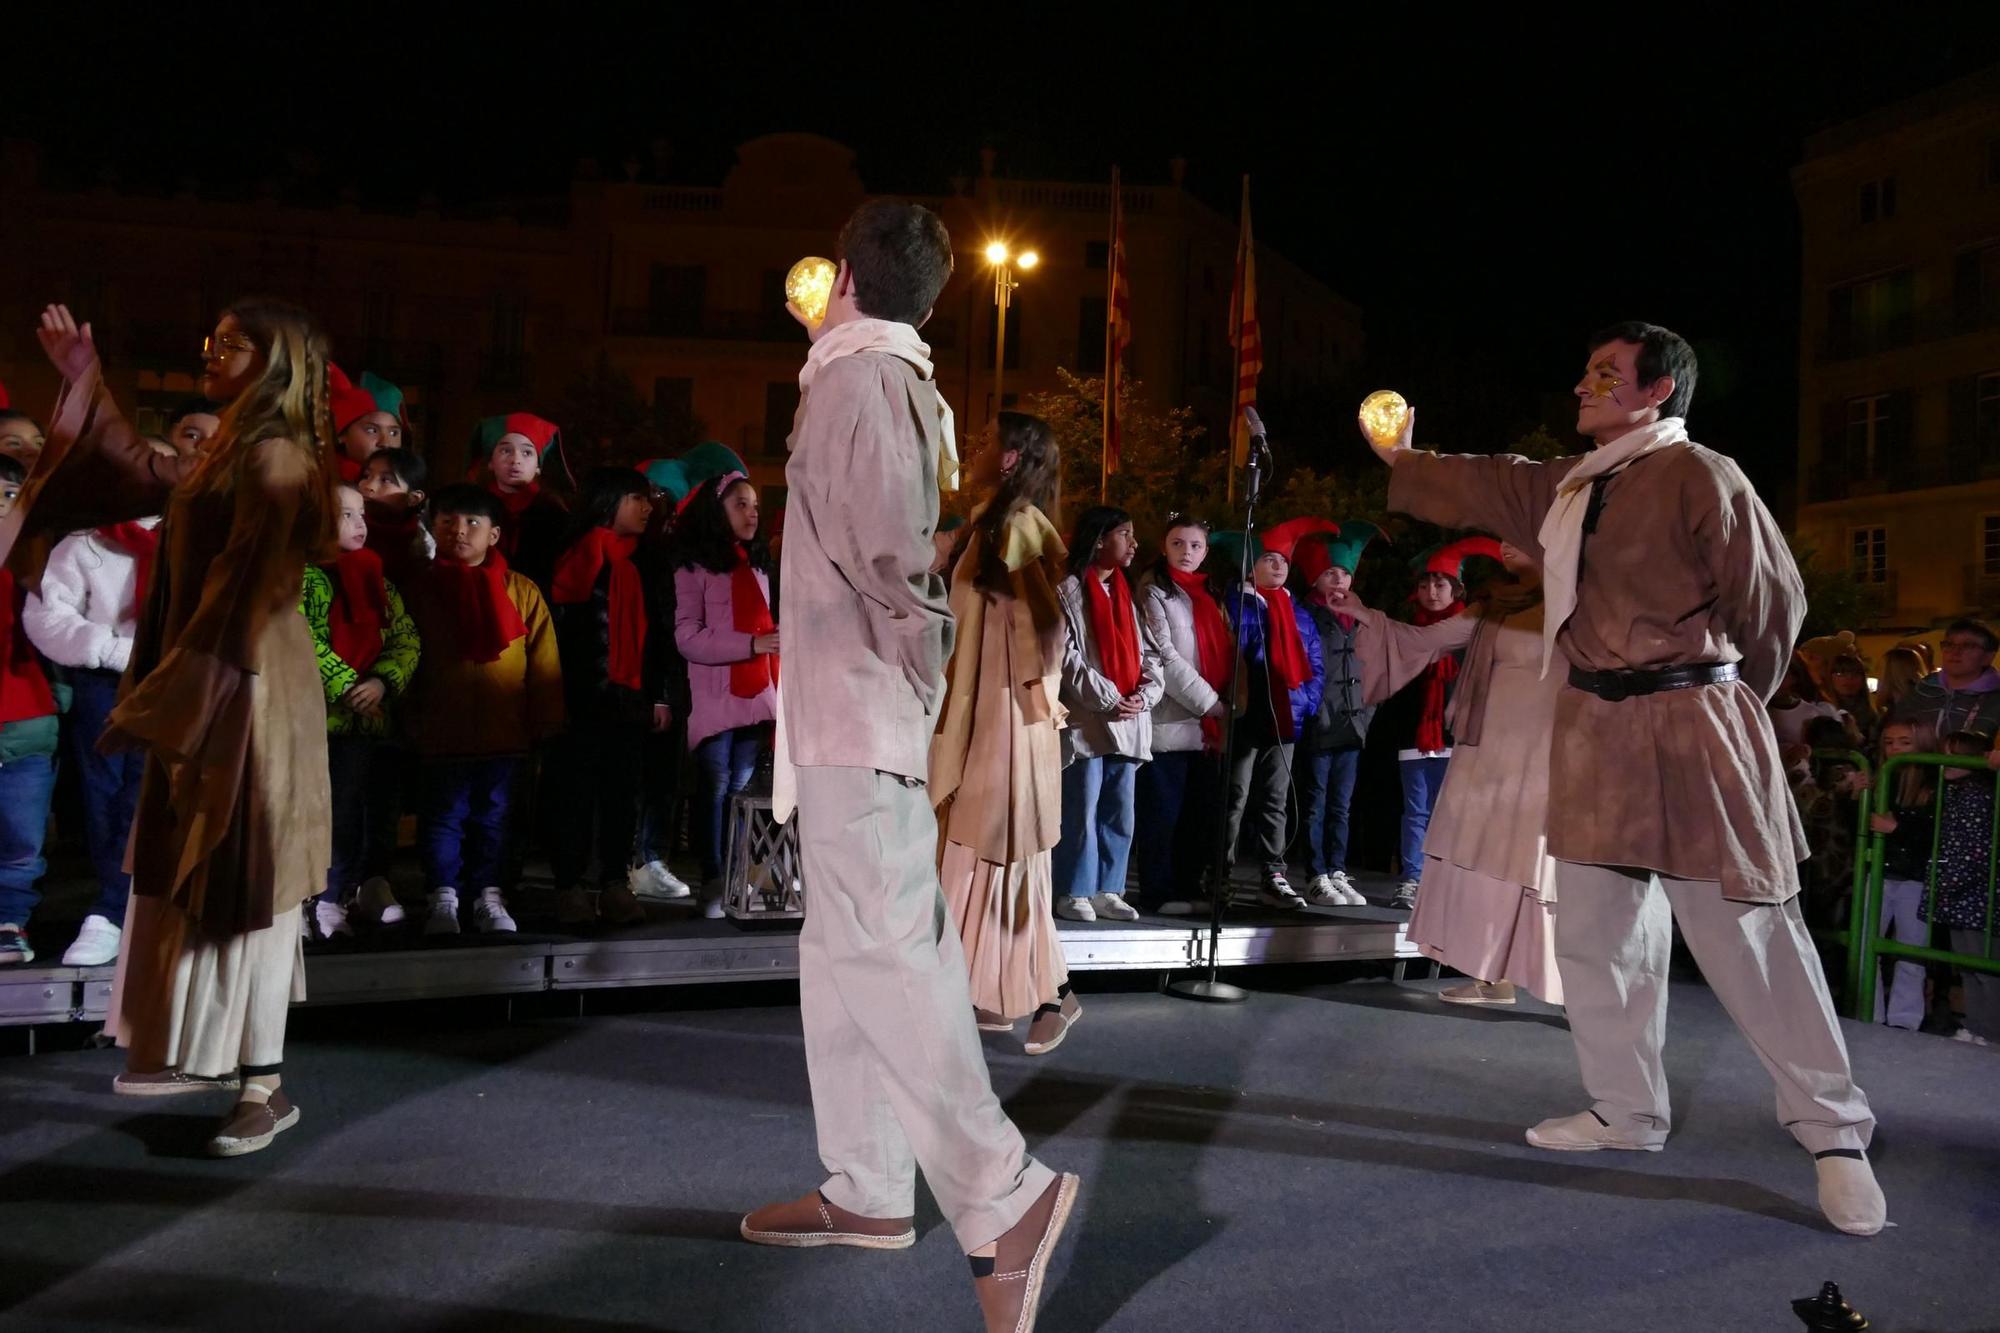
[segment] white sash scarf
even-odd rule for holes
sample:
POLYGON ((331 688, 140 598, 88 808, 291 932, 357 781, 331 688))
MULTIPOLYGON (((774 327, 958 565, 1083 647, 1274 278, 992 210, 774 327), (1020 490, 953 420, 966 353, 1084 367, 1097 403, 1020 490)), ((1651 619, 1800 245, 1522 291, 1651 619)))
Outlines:
MULTIPOLYGON (((802 392, 808 391, 820 368, 834 359, 866 351, 884 351, 911 364, 935 392, 934 369, 929 357, 930 349, 911 324, 873 318, 862 318, 839 324, 814 343, 798 378, 802 392)), ((958 490, 960 465, 955 432, 955 415, 941 393, 936 394, 941 439, 937 463, 940 489, 947 491, 958 490)))
POLYGON ((1547 676, 1554 654, 1557 635, 1575 610, 1584 544, 1584 525, 1592 482, 1619 472, 1643 455, 1689 439, 1682 417, 1667 417, 1599 448, 1565 476, 1538 534, 1544 553, 1543 585, 1545 609, 1543 678, 1547 676))

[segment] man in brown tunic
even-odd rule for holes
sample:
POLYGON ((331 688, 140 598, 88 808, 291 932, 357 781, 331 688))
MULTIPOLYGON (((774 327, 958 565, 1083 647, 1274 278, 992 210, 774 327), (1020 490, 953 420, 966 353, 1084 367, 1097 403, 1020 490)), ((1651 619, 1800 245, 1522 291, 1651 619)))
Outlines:
POLYGON ((1548 843, 1559 865, 1555 947, 1590 1109, 1534 1126, 1528 1142, 1551 1150, 1660 1149, 1671 1125, 1662 1056, 1672 924, 1677 921, 1706 979, 1775 1079, 1779 1120, 1816 1158, 1821 1209, 1840 1230, 1873 1235, 1885 1222, 1885 1204, 1865 1155, 1875 1121, 1858 1086, 1796 898, 1806 846, 1763 705, 1779 685, 1805 612, 1802 582, 1780 531, 1735 463, 1688 440, 1684 419, 1695 385, 1696 361, 1688 344, 1667 329, 1633 322, 1594 337, 1578 395, 1578 431, 1596 441, 1593 454, 1541 463, 1514 456, 1438 456, 1409 449, 1413 420, 1394 445, 1371 442, 1393 469, 1389 507, 1445 526, 1482 528, 1537 556, 1546 568, 1545 669, 1565 673, 1552 740, 1548 843))
POLYGON ((934 384, 928 348, 917 335, 953 266, 943 223, 922 207, 881 200, 861 207, 843 228, 835 287, 803 372, 787 470, 789 497, 781 573, 785 627, 774 814, 786 818, 795 795, 807 912, 800 940, 801 1007, 820 1154, 830 1178, 815 1192, 753 1212, 740 1224, 743 1238, 764 1245, 902 1249, 914 1243, 914 1176, 919 1167, 968 1257, 988 1329, 1030 1330, 1047 1263, 1075 1202, 1078 1180, 1035 1162, 994 1096, 975 1028, 965 960, 936 873, 938 830, 925 784, 953 628, 942 579, 933 572, 941 468, 956 469, 949 413, 934 384))

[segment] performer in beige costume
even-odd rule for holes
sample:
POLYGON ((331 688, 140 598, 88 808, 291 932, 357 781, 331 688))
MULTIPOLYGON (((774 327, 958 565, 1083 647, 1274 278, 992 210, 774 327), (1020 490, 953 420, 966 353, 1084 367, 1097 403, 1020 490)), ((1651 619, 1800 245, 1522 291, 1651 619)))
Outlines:
POLYGON ((1875 1122, 1853 1076, 1826 986, 1796 901, 1805 844, 1763 705, 1780 683, 1805 611, 1802 582, 1780 531, 1735 463, 1688 440, 1684 419, 1696 380, 1693 350, 1667 329, 1634 322, 1593 337, 1578 396, 1578 431, 1597 443, 1592 455, 1540 463, 1514 456, 1438 456, 1409 449, 1413 419, 1397 443, 1374 445, 1392 468, 1390 507, 1447 526, 1484 528, 1539 559, 1545 572, 1545 669, 1566 673, 1552 740, 1548 840, 1560 867, 1555 939, 1567 1007, 1591 1108, 1531 1128, 1528 1142, 1550 1150, 1660 1149, 1672 1123, 1662 1055, 1672 923, 1677 921, 1708 982, 1775 1079, 1779 1120, 1816 1159, 1821 1210, 1842 1231, 1869 1236, 1883 1227, 1887 1209, 1865 1153, 1875 1122))
POLYGON ((796 806, 807 909, 800 944, 801 1009, 820 1152, 830 1176, 820 1189, 745 1216, 741 1234, 755 1244, 900 1249, 913 1244, 915 1170, 919 1167, 968 1256, 988 1329, 1023 1333, 1032 1327, 1045 1268, 1074 1205, 1079 1181, 1034 1161, 993 1094, 974 1024, 964 953, 949 923, 936 869, 938 833, 925 783, 952 631, 942 578, 932 573, 940 480, 956 485, 952 423, 918 332, 951 271, 950 239, 937 216, 918 206, 879 200, 860 207, 842 230, 836 285, 800 378, 802 397, 790 442, 788 511, 781 569, 785 622, 773 812, 782 820, 796 806))

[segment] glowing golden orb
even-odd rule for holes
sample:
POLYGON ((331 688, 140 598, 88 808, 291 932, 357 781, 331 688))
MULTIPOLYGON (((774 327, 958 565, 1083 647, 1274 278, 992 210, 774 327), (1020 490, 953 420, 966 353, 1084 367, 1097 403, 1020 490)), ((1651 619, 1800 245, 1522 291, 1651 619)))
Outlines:
POLYGON ((809 255, 797 262, 787 273, 784 286, 787 301, 798 308, 814 325, 823 322, 837 271, 836 265, 824 258, 809 255))
POLYGON ((1403 396, 1393 390, 1379 390, 1368 395, 1361 405, 1358 415, 1360 425, 1364 433, 1373 444, 1383 448, 1398 444, 1410 417, 1410 406, 1403 396))

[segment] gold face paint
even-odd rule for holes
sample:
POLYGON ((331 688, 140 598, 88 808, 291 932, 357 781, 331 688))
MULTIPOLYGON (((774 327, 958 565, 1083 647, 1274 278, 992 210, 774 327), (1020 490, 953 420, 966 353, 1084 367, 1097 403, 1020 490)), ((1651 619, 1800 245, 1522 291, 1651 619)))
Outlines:
POLYGON ((1627 382, 1617 376, 1614 365, 1607 361, 1598 363, 1592 367, 1592 372, 1595 377, 1589 387, 1591 397, 1599 399, 1613 397, 1617 389, 1624 387, 1627 382))

